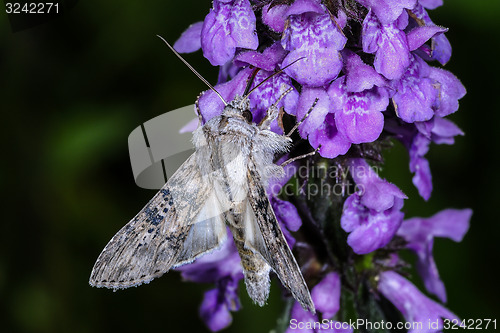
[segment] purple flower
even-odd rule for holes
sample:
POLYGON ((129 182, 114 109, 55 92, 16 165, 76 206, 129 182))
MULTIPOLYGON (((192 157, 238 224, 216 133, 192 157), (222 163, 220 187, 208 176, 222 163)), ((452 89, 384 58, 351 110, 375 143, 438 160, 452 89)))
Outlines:
POLYGON ((205 18, 201 34, 201 45, 204 55, 210 62, 213 66, 223 65, 234 57, 236 48, 258 49, 258 38, 256 32, 256 20, 255 15, 251 7, 249 0, 236 0, 230 1, 214 0, 213 7, 205 18))
POLYGON ((200 315, 209 329, 213 332, 218 331, 227 327, 232 323, 232 317, 229 311, 236 311, 240 309, 240 303, 237 295, 238 285, 238 281, 233 279, 224 279, 218 281, 217 288, 205 292, 204 298, 200 308, 200 315))
POLYGON ((386 271, 379 275, 378 289, 382 295, 390 301, 402 314, 407 322, 414 323, 418 322, 423 324, 421 327, 410 329, 408 333, 418 332, 421 333, 439 332, 443 330, 443 323, 442 318, 453 319, 459 320, 457 316, 436 302, 428 298, 423 294, 410 282, 393 271, 386 271), (432 327, 429 323, 438 321, 438 327, 432 327))
POLYGON ((438 95, 434 103, 435 114, 440 117, 446 116, 456 111, 459 106, 458 99, 461 99, 466 94, 466 90, 459 80, 451 73, 445 70, 435 67, 431 67, 429 74, 429 78, 437 82, 438 88, 438 95))
POLYGON ((386 210, 394 206, 396 202, 396 198, 403 199, 407 198, 405 194, 396 186, 379 177, 372 167, 363 159, 359 158, 355 158, 350 160, 349 170, 357 186, 360 190, 361 204, 372 210, 379 212, 386 210))
POLYGON ((231 79, 235 77, 240 70, 241 68, 235 65, 234 62, 227 62, 226 64, 219 66, 219 70, 217 84, 225 83, 226 82, 231 79))
POLYGON ((464 134, 459 127, 455 125, 452 121, 439 117, 435 117, 433 122, 433 126, 431 130, 431 139, 434 143, 439 144, 446 144, 450 145, 454 144, 454 137, 458 135, 464 135, 464 134))
POLYGON ((359 3, 368 8, 375 14, 379 21, 383 24, 390 24, 394 22, 402 14, 404 9, 412 9, 415 5, 417 0, 358 0, 359 3))
POLYGON ((278 5, 273 2, 271 2, 263 7, 262 14, 262 18, 264 23, 272 30, 279 33, 283 32, 285 28, 285 24, 290 15, 299 15, 308 12, 313 12, 317 13, 322 14, 326 13, 325 7, 321 4, 319 0, 295 0, 290 6, 286 5, 278 5))
MULTIPOLYGON (((330 322, 324 320, 320 322, 317 314, 313 314, 303 309, 298 302, 295 302, 291 311, 290 327, 284 332, 289 333, 299 332, 302 333, 352 333, 353 329, 348 327, 346 323, 342 323, 331 320, 330 322)), ((311 296, 318 312, 322 312, 322 319, 328 319, 333 317, 338 311, 340 307, 340 294, 341 290, 339 273, 334 272, 330 272, 312 289, 311 296)))
MULTIPOLYGON (((250 108, 253 114, 253 121, 258 124, 264 117, 269 107, 273 104, 277 102, 281 95, 291 88, 293 89, 286 94, 284 98, 279 101, 276 106, 279 108, 284 107, 284 110, 288 113, 295 113, 295 109, 299 98, 299 94, 292 84, 290 77, 283 73, 281 73, 272 77, 255 90, 249 95, 250 104, 250 108)), ((273 72, 267 71, 259 71, 255 78, 252 88, 256 86, 273 74, 273 72)), ((278 125, 277 118, 271 124, 271 130, 279 134, 283 134, 283 130, 278 125)))
POLYGON ((396 114, 404 121, 410 123, 418 121, 425 121, 431 119, 434 114, 433 107, 439 92, 435 89, 434 82, 429 76, 431 71, 430 66, 417 56, 413 56, 409 67, 399 81, 393 81, 393 87, 395 92, 392 98, 396 110, 396 114))
POLYGON ((238 54, 234 59, 234 63, 240 67, 243 67, 249 65, 262 69, 266 71, 274 71, 279 63, 280 65, 286 54, 286 52, 278 41, 272 45, 264 50, 262 53, 257 51, 245 51, 238 54))
MULTIPOLYGON (((431 59, 439 61, 443 66, 449 61, 452 52, 451 45, 447 38, 444 34, 438 34, 432 38, 431 47, 423 47, 419 49, 424 53, 431 59)), ((426 26, 435 26, 425 9, 422 7, 426 7, 424 1, 419 1, 420 3, 415 6, 412 11, 418 19, 422 20, 426 26)), ((432 1, 425 1, 427 3, 432 1)))
POLYGON ((453 122, 436 116, 429 121, 415 123, 416 130, 411 131, 401 128, 400 139, 406 145, 409 152, 410 162, 409 167, 414 176, 412 180, 414 185, 418 189, 420 196, 426 200, 430 198, 433 187, 430 166, 425 156, 429 149, 429 145, 431 141, 437 144, 454 144, 454 136, 464 134, 453 122))
POLYGON ((473 211, 469 209, 458 210, 452 209, 448 209, 440 212, 429 218, 421 218, 417 217, 405 220, 399 229, 397 234, 402 237, 408 242, 407 247, 415 252, 418 257, 417 269, 422 277, 426 288, 429 292, 437 296, 442 302, 446 302, 446 293, 444 285, 440 278, 432 253, 434 237, 443 237, 451 239, 459 243, 463 238, 469 227, 469 221, 473 211))
POLYGON ((285 18, 291 15, 299 15, 308 12, 310 12, 322 14, 326 13, 326 8, 321 4, 321 0, 295 0, 290 6, 287 11, 285 18))
POLYGON ((200 315, 208 327, 213 331, 218 331, 230 325, 232 319, 230 312, 239 310, 240 306, 239 300, 237 294, 239 281, 243 278, 243 274, 239 255, 231 237, 229 236, 220 249, 216 250, 197 259, 194 263, 177 268, 181 273, 182 277, 187 280, 199 283, 216 283, 216 288, 206 292, 200 308, 200 315))
MULTIPOLYGON (((267 110, 272 104, 276 103, 282 94, 290 88, 292 88, 277 105, 278 108, 284 107, 285 111, 294 115, 299 95, 297 91, 292 85, 291 78, 283 73, 274 76, 262 84, 249 95, 250 107, 253 114, 253 122, 258 123, 262 120, 265 115, 267 110)), ((263 68, 256 74, 251 87, 252 89, 268 78, 274 73, 274 69, 284 57, 284 51, 278 42, 267 49, 262 53, 255 51, 249 51, 241 53, 235 57, 234 65, 240 66, 251 65, 258 68, 263 68)), ((252 69, 248 67, 241 70, 229 81, 219 84, 214 87, 223 97, 227 101, 231 101, 237 94, 242 95, 249 79, 252 73, 252 69)), ((209 90, 203 93, 199 100, 199 104, 201 112, 205 121, 222 112, 224 105, 217 95, 213 91, 209 90)), ((271 124, 271 130, 282 135, 282 130, 275 119, 271 124)))
MULTIPOLYGON (((236 279, 240 279, 244 277, 241 268, 240 259, 233 241, 231 237, 228 238, 223 244, 220 249, 217 249, 196 259, 192 264, 178 267, 177 270, 180 271, 183 278, 189 281, 201 283, 214 283, 222 278, 230 276, 236 279)), ((230 236, 230 232, 228 230, 228 235, 230 236)))
POLYGON ((414 51, 421 47, 424 43, 430 39, 434 39, 441 35, 449 29, 433 25, 429 26, 420 26, 415 28, 411 30, 407 33, 408 47, 410 51, 414 51))
POLYGON ((341 219, 341 226, 346 232, 350 233, 348 237, 347 242, 356 254, 365 254, 371 252, 386 245, 391 240, 401 224, 404 215, 400 210, 403 205, 403 201, 406 197, 396 186, 385 181, 379 178, 371 167, 362 159, 352 159, 350 166, 350 172, 360 192, 350 195, 345 202, 341 219))
POLYGON ((281 229, 290 248, 293 248, 296 242, 290 231, 294 232, 298 230, 302 224, 301 220, 296 207, 288 201, 282 200, 276 197, 271 197, 270 200, 271 205, 278 221, 281 229))
POLYGON ((311 291, 311 296, 314 302, 316 309, 321 312, 324 318, 332 318, 338 311, 340 307, 340 300, 341 286, 340 277, 336 272, 331 272, 324 277, 311 291))
POLYGON ((381 111, 385 111, 389 103, 388 92, 383 88, 376 87, 360 92, 348 92, 345 82, 346 78, 343 76, 334 81, 328 89, 328 93, 331 98, 335 113, 335 117, 338 130, 351 142, 357 144, 365 142, 371 142, 377 139, 383 130, 384 122, 384 117, 381 111))
MULTIPOLYGON (((289 26, 285 30, 283 34, 282 43, 284 49, 290 52, 283 61, 282 68, 303 57, 298 63, 287 68, 285 72, 301 84, 307 86, 316 87, 323 86, 336 77, 342 68, 342 62, 340 52, 343 48, 347 40, 345 36, 341 33, 332 21, 329 15, 323 9, 321 13, 309 11, 294 15, 289 16, 289 26)), ((311 3, 317 7, 319 7, 314 0, 300 2, 311 3)), ((309 10, 312 8, 300 8, 303 10, 309 10)))
POLYGON ((320 155, 326 158, 334 158, 340 155, 345 155, 351 146, 351 142, 340 132, 338 131, 335 120, 335 117, 333 113, 328 113, 325 117, 324 123, 309 135, 309 142, 313 148, 317 148, 321 145, 319 152, 320 155))
POLYGON ((387 245, 394 235, 402 222, 404 215, 400 210, 403 205, 403 200, 399 198, 395 198, 395 202, 392 207, 381 212, 374 211, 361 204, 361 197, 356 193, 348 197, 344 204, 343 214, 341 220, 341 226, 346 232, 350 233, 348 237, 347 242, 356 254, 364 254, 369 253, 387 245))
MULTIPOLYGON (((420 292, 412 283, 396 273, 407 264, 400 257, 398 244, 402 244, 418 255, 416 266, 428 292, 446 302, 446 293, 432 254, 434 237, 446 237, 460 242, 468 228, 471 210, 445 210, 429 218, 404 219, 402 209, 406 196, 397 186, 378 176, 377 167, 369 165, 371 158, 382 162, 384 140, 394 138, 402 142, 409 154, 409 168, 413 175, 413 182, 421 197, 428 201, 433 190, 431 170, 426 156, 431 144, 453 144, 455 136, 464 134, 453 122, 444 118, 458 109, 459 101, 467 91, 451 72, 428 65, 434 59, 445 65, 451 55, 451 47, 445 35, 448 29, 434 24, 427 11, 442 5, 442 0, 360 0, 356 2, 312 0, 213 0, 213 7, 203 22, 195 23, 186 30, 174 45, 179 52, 193 52, 201 47, 204 55, 213 65, 219 66, 219 75, 215 88, 228 103, 249 88, 248 100, 254 123, 259 123, 272 103, 287 113, 282 119, 287 127, 294 115, 300 142, 307 140, 323 158, 297 161, 285 166, 283 178, 265 177, 264 186, 276 218, 290 248, 294 247, 307 284, 314 285, 310 293, 318 313, 307 312, 295 301, 290 312, 291 318, 287 333, 352 332, 352 327, 333 320, 339 310, 345 310, 338 316, 344 318, 348 309, 340 309, 340 297, 355 297, 357 283, 373 286, 374 278, 378 286, 367 291, 391 301, 395 306, 380 309, 385 317, 393 317, 398 309, 407 321, 422 324, 422 328, 409 331, 434 332, 442 330, 443 318, 458 319, 453 313, 420 292), (296 184, 291 195, 288 182, 293 176, 305 187, 310 181, 324 180, 321 173, 296 174, 297 166, 308 167, 311 161, 327 171, 331 181, 347 186, 350 196, 301 196, 290 202, 282 199, 296 193, 296 184), (347 276, 340 268, 351 264, 347 258, 374 252, 378 253, 375 257, 369 256, 370 265, 361 265, 347 276), (340 204, 343 208, 342 215, 329 219, 340 204), (340 281, 355 282, 342 289, 340 281), (308 219, 307 228, 302 228, 302 218, 308 219), (339 247, 348 251, 337 254, 339 247), (291 202, 301 202, 297 207, 291 202)), ((178 269, 187 281, 215 283, 215 287, 205 293, 199 313, 211 331, 221 330, 232 322, 232 311, 239 311, 238 284, 243 277, 240 258, 228 231, 228 239, 220 248, 178 269)), ((204 123, 221 113, 225 104, 210 90, 203 93, 198 102, 204 123)), ((307 152, 298 141, 290 148, 294 155, 307 152)), ((271 130, 282 135, 284 129, 274 120, 271 130)), ((289 156, 277 156, 276 166, 289 156)))
POLYGON ((420 195, 423 199, 427 200, 429 199, 433 188, 432 179, 429 163, 425 156, 429 149, 430 140, 420 133, 417 133, 414 138, 409 149, 410 162, 409 165, 410 171, 415 174, 412 180, 420 195))
POLYGON ((399 79, 404 73, 406 69, 410 64, 410 52, 406 35, 403 30, 406 26, 408 22, 408 16, 405 12, 396 21, 386 24, 382 24, 371 10, 366 16, 363 22, 363 32, 362 39, 363 51, 367 53, 375 53, 374 66, 377 72, 392 80, 399 79))

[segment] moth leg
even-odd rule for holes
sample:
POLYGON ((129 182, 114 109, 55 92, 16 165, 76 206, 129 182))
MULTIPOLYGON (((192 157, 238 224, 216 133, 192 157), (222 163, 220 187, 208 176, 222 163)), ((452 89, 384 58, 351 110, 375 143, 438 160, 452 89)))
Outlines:
POLYGON ((282 167, 283 167, 297 160, 305 158, 309 156, 313 156, 314 155, 320 150, 321 146, 320 144, 314 151, 298 156, 295 157, 287 160, 280 165, 282 167))
POLYGON ((270 127, 271 122, 277 118, 279 114, 279 110, 277 106, 280 101, 291 91, 293 90, 293 88, 289 88, 284 92, 282 93, 276 102, 269 107, 266 113, 266 115, 258 125, 260 129, 264 130, 265 129, 269 129, 270 127))
POLYGON ((290 137, 293 133, 306 119, 312 111, 316 105, 319 99, 317 97, 310 108, 303 117, 289 132, 289 133, 285 136, 290 137))
POLYGON ((199 100, 203 94, 202 92, 201 95, 200 93, 196 99, 195 104, 195 108, 198 118, 199 122, 198 127, 202 126, 203 124, 203 117, 201 113, 201 111, 199 105, 199 100))

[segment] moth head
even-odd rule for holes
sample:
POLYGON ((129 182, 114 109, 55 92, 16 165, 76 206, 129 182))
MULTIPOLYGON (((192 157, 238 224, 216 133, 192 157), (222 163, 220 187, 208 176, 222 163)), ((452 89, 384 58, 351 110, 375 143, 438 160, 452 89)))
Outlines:
POLYGON ((248 98, 242 97, 238 95, 224 108, 223 114, 224 116, 240 118, 244 120, 251 125, 253 118, 253 116, 250 110, 248 98))

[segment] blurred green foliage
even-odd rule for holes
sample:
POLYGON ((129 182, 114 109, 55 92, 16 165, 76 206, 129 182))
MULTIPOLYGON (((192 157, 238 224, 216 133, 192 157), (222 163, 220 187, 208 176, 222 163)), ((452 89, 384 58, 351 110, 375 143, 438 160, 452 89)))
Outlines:
MULTIPOLYGON (((172 43, 189 24, 202 20, 209 10, 210 1, 131 1, 80 2, 67 14, 45 24, 12 34, 6 15, 0 15, 0 96, 3 126, 0 183, 2 187, 2 230, 0 234, 0 332, 202 332, 206 330, 198 316, 198 307, 206 286, 182 282, 178 273, 172 272, 146 286, 115 292, 88 287, 88 278, 95 259, 111 236, 141 208, 155 192, 135 187, 130 167, 127 144, 128 133, 141 123, 164 112, 192 103, 205 86, 190 73, 155 35, 160 34, 172 43)), ((499 89, 498 43, 500 2, 493 0, 477 2, 454 0, 430 14, 435 22, 451 29, 447 34, 454 49, 452 60, 446 67, 460 78, 468 90, 459 112, 450 117, 467 133, 453 146, 432 146, 429 155, 435 188, 429 203, 420 199, 412 185, 405 150, 397 144, 388 154, 384 176, 401 187, 410 198, 404 206, 408 216, 428 216, 447 207, 473 207, 474 213, 469 233, 461 244, 439 239, 435 243, 435 257, 449 295, 448 307, 464 318, 493 318, 500 313, 496 265, 500 230, 497 210, 499 197, 498 148, 497 128, 500 121, 497 97, 499 89)), ((234 323, 226 332, 266 332, 274 327, 283 305, 278 284, 274 280, 268 305, 263 308, 252 305, 242 287, 243 310, 233 315, 234 323)), ((197 52, 185 58, 211 82, 216 82, 217 71, 197 52)))

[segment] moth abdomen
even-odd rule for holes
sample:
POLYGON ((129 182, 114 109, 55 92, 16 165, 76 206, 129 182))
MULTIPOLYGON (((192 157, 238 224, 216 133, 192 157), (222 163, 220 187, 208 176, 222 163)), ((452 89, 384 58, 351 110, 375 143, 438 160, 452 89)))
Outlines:
POLYGON ((233 238, 241 260, 241 265, 243 270, 246 288, 248 294, 252 300, 260 306, 264 305, 268 298, 270 287, 270 279, 269 275, 271 268, 260 254, 256 253, 245 245, 245 234, 243 228, 229 227, 233 235, 233 238))
POLYGON ((269 275, 271 268, 263 259, 257 260, 258 256, 253 256, 253 262, 252 267, 258 268, 254 270, 249 270, 244 268, 244 275, 247 292, 251 299, 260 306, 264 306, 267 300, 269 295, 270 285, 270 279, 269 275))

